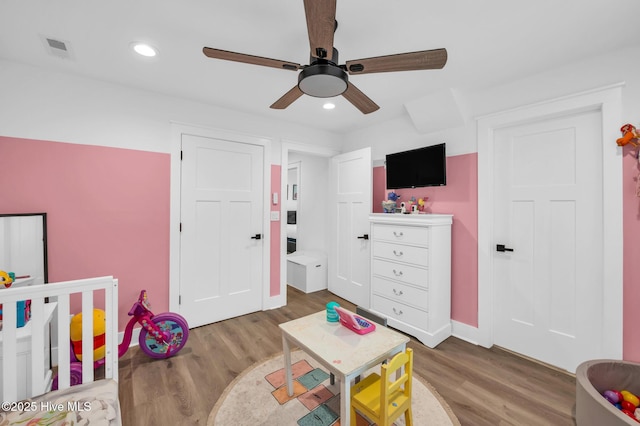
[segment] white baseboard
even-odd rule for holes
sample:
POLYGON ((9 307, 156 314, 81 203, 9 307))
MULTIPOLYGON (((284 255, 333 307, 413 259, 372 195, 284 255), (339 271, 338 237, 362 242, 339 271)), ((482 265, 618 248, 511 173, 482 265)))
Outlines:
POLYGON ((285 295, 281 295, 269 297, 264 305, 262 310, 265 311, 275 309, 282 307, 286 305, 286 299, 285 295))
POLYGON ((473 344, 478 345, 480 340, 480 336, 478 328, 456 321, 452 321, 452 335, 458 338, 466 341, 473 344))

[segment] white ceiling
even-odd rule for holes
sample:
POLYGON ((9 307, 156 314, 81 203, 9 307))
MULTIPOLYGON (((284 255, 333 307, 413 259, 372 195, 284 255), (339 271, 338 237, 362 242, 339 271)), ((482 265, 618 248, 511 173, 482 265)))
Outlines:
POLYGON ((404 103, 427 96, 447 87, 463 93, 492 86, 627 46, 640 44, 640 2, 636 0, 541 0, 524 2, 512 0, 338 0, 336 17, 339 23, 334 40, 342 64, 347 60, 446 47, 449 59, 444 69, 349 76, 351 81, 381 107, 377 112, 365 116, 342 97, 335 98, 336 108, 330 112, 320 108, 325 100, 303 96, 285 110, 271 110, 269 106, 297 83, 297 72, 206 58, 201 51, 204 46, 299 63, 308 64, 309 46, 302 0, 111 0, 1 0, 0 5, 0 58, 138 88, 342 133, 405 115, 404 103), (46 36, 70 43, 72 59, 61 59, 48 53, 43 40, 46 36), (150 42, 160 50, 160 56, 151 60, 135 56, 129 48, 130 43, 138 40, 150 42))

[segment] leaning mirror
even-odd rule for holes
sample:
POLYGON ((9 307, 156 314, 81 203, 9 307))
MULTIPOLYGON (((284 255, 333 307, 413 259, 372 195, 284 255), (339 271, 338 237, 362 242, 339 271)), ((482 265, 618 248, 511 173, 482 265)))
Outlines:
POLYGON ((18 283, 23 279, 26 285, 34 284, 42 284, 48 282, 47 251, 46 213, 18 213, 14 214, 0 214, 0 270, 15 273, 18 283))

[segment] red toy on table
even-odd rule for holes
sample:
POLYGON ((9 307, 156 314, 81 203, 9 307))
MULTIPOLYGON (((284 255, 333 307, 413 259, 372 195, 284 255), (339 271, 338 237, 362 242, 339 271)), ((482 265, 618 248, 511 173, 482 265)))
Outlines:
POLYGON ((339 314, 339 320, 342 325, 354 332, 361 335, 369 333, 375 330, 375 324, 371 323, 360 316, 353 313, 341 307, 334 307, 335 311, 339 314))

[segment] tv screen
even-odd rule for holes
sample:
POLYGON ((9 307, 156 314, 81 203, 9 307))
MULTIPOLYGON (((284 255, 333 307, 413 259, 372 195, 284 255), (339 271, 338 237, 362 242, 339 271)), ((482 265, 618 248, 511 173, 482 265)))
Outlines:
POLYGON ((386 167, 387 189, 394 189, 434 186, 442 186, 446 185, 446 152, 445 143, 430 146, 413 150, 395 153, 386 155, 386 167))

